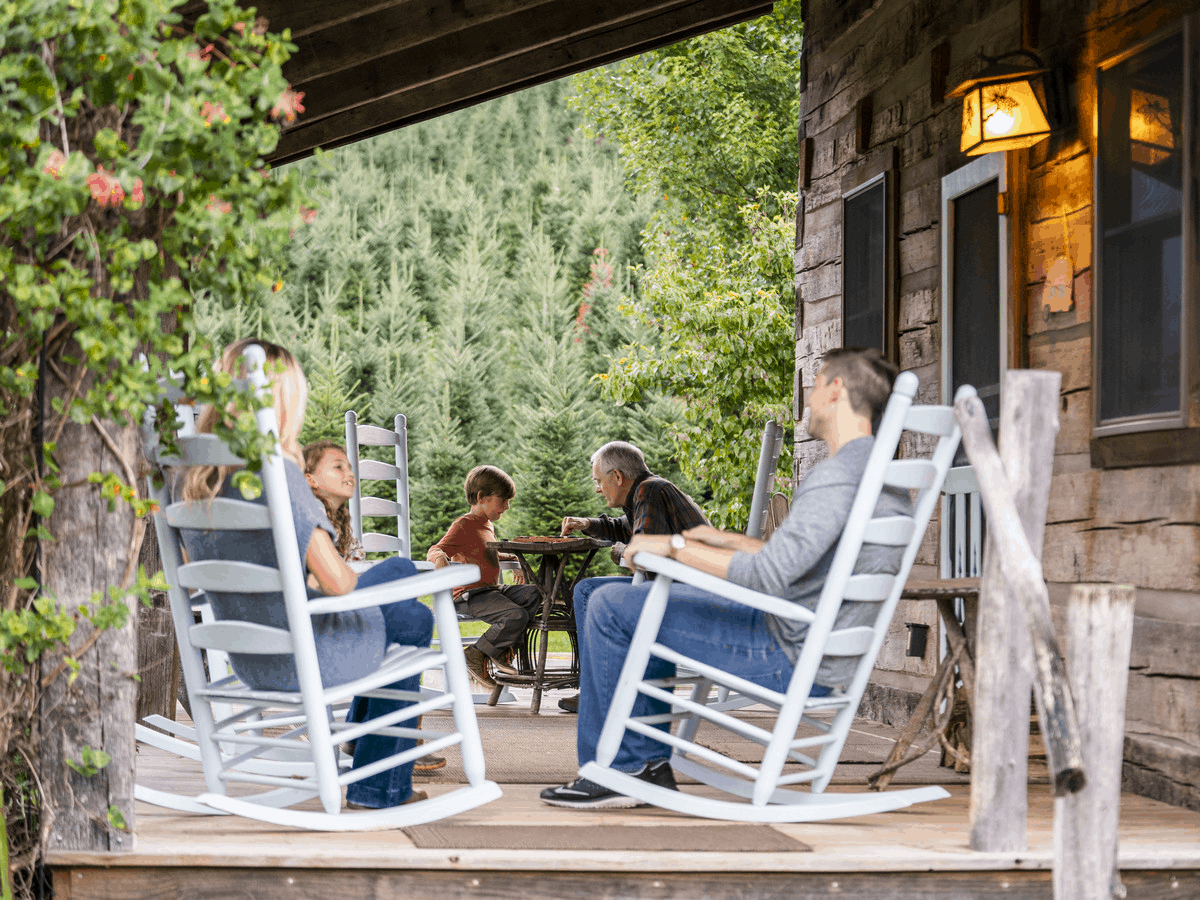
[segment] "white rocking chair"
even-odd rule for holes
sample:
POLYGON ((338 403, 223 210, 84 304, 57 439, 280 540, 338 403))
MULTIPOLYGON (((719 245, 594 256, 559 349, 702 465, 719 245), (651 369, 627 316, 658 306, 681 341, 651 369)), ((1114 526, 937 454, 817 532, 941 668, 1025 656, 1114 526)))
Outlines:
MULTIPOLYGON (((352 610, 433 594, 435 621, 442 634, 458 634, 451 589, 479 578, 476 566, 457 566, 337 596, 308 600, 303 570, 295 553, 280 553, 277 568, 214 560, 184 563, 179 529, 272 530, 276 547, 295 547, 296 539, 282 457, 276 451, 261 469, 266 504, 217 497, 210 503, 171 503, 165 483, 151 484, 151 495, 160 505, 154 516, 193 719, 195 742, 180 740, 176 751, 194 749, 202 764, 207 791, 193 798, 137 786, 137 799, 175 809, 240 815, 276 824, 329 831, 395 828, 437 820, 499 798, 501 788, 485 779, 484 760, 461 644, 448 640, 438 649, 391 646, 378 671, 343 685, 324 687, 318 665, 311 616, 352 610), (386 809, 342 812, 342 789, 345 785, 454 745, 460 746, 468 785, 432 798, 386 809), (234 584, 239 592, 283 592, 289 626, 278 628, 231 620, 194 622, 189 590, 219 591, 234 584), (253 690, 221 671, 205 676, 201 653, 212 650, 241 653, 294 653, 300 691, 253 690), (354 770, 337 745, 370 734, 425 739, 411 749, 354 770), (343 706, 354 695, 414 701, 396 712, 360 723, 333 721, 330 712, 343 706), (446 671, 447 692, 399 692, 385 686, 434 667, 446 671), (447 707, 452 711, 454 731, 432 732, 414 728, 416 717, 447 707), (271 789, 250 796, 230 797, 225 790, 231 781, 258 784, 271 789), (320 799, 321 811, 287 808, 315 797, 320 799)), ((242 464, 213 434, 179 438, 181 456, 169 458, 159 452, 148 434, 148 458, 155 467, 242 464)), ((250 347, 246 355, 254 389, 266 386, 262 348, 250 347)), ((265 432, 277 429, 273 409, 258 412, 258 427, 265 432)))
POLYGON ((643 609, 598 743, 597 760, 582 767, 580 775, 615 791, 653 805, 708 818, 763 822, 817 821, 888 811, 949 796, 943 788, 934 786, 880 793, 823 793, 833 773, 890 620, 959 443, 959 431, 950 406, 912 406, 918 378, 903 372, 898 378, 815 611, 716 578, 669 559, 640 552, 636 565, 658 573, 643 609), (770 690, 655 642, 675 579, 774 615, 808 623, 807 635, 786 693, 770 690), (670 745, 672 769, 741 799, 715 799, 659 787, 610 768, 626 728, 670 745), (763 746, 757 766, 712 749, 712 741, 695 740, 700 719, 763 746), (820 698, 809 697, 822 656, 857 657, 853 677, 844 691, 820 698), (726 688, 776 711, 771 731, 731 714, 709 699, 713 687, 726 688), (852 573, 864 543, 905 547, 897 575, 852 573), (912 516, 872 517, 884 485, 916 491, 912 516), (931 459, 893 459, 904 429, 939 437, 931 459), (843 600, 879 603, 872 626, 838 628, 838 614, 843 600), (632 717, 633 706, 639 692, 670 705, 669 714, 632 717), (642 680, 651 655, 677 665, 676 677, 642 680), (674 735, 653 727, 664 722, 679 722, 674 735), (691 685, 690 697, 675 695, 675 685, 691 685), (801 722, 818 732, 814 735, 797 735, 801 722), (798 770, 784 771, 786 763, 799 764, 798 770), (809 791, 788 789, 806 783, 809 791))

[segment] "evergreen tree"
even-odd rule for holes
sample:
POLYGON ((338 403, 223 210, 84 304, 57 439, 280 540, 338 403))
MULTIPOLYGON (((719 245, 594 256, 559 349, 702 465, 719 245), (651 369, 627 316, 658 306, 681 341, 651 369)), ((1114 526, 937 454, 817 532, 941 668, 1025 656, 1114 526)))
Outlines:
POLYGON ((518 422, 512 465, 518 493, 507 526, 520 535, 557 535, 564 515, 595 515, 602 509, 591 483, 590 457, 601 416, 592 400, 587 374, 579 367, 582 354, 569 338, 556 340, 550 336, 529 334, 520 354, 524 362, 524 395, 538 400, 520 404, 517 409, 518 422))
POLYGON ((435 420, 435 427, 426 431, 419 442, 410 444, 410 468, 411 538, 414 558, 423 559, 428 547, 440 539, 454 520, 468 511, 464 490, 466 475, 476 464, 472 452, 463 437, 461 425, 450 409, 448 390, 444 390, 438 402, 429 404, 423 412, 435 420))

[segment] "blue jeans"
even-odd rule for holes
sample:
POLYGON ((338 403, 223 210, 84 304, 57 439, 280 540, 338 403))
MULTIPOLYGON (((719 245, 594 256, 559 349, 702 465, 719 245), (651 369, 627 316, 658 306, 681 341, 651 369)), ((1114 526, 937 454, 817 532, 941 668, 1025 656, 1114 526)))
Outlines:
MULTIPOLYGON (((433 615, 429 608, 415 598, 382 605, 387 643, 426 647, 430 645, 433 631, 433 615)), ((349 785, 347 791, 347 800, 364 807, 385 808, 402 804, 411 794, 412 762, 390 769, 349 785)), ((415 744, 414 739, 389 737, 382 735, 367 735, 355 741, 353 763, 356 769, 412 748, 415 744)), ((364 588, 405 578, 418 573, 411 559, 392 557, 373 566, 358 577, 357 588, 364 588)), ((410 705, 407 701, 354 697, 347 718, 347 722, 363 722, 395 711, 410 705)), ((415 691, 419 689, 420 675, 415 675, 387 686, 395 690, 415 691)))
MULTIPOLYGON (((765 614, 691 586, 676 582, 672 587, 657 642, 775 691, 785 692, 794 669, 791 660, 768 631, 765 614)), ((640 585, 620 584, 603 585, 593 592, 581 636, 581 651, 589 663, 581 670, 581 691, 578 710, 577 752, 579 765, 595 760, 597 743, 645 600, 654 583, 648 582, 640 585)), ((648 763, 669 759, 670 746, 627 730, 611 767, 619 771, 638 772, 648 763)), ((669 712, 668 705, 639 694, 632 710, 635 717, 669 712)), ((644 674, 647 679, 674 676, 675 665, 652 656, 644 674)), ((814 685, 812 696, 825 696, 829 689, 814 685)))
POLYGON ((598 588, 609 585, 616 584, 628 585, 632 583, 632 576, 597 576, 583 579, 576 583, 573 593, 573 610, 579 647, 579 661, 581 672, 583 665, 583 635, 585 626, 587 609, 592 595, 598 588))

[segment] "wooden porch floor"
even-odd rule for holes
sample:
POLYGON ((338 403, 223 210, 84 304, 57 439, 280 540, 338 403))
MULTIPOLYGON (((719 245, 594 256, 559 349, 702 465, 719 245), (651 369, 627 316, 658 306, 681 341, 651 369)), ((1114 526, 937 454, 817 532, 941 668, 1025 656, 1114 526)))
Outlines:
MULTIPOLYGON (((379 898, 557 898, 572 897, 719 898, 1051 897, 1053 801, 1046 783, 1029 785, 1028 850, 1017 853, 982 854, 969 851, 968 784, 929 755, 903 771, 896 784, 941 783, 952 797, 893 813, 827 823, 770 826, 813 849, 782 852, 665 851, 647 848, 634 851, 515 849, 421 849, 402 831, 338 834, 280 828, 233 817, 180 814, 138 803, 132 852, 115 855, 48 850, 57 900, 114 900, 132 897, 379 898)), ((1200 898, 1200 814, 1132 795, 1122 797, 1119 861, 1129 898, 1200 898)), ((505 794, 498 800, 442 824, 484 826, 500 833, 514 825, 565 828, 600 825, 626 829, 668 824, 700 828, 719 824, 653 808, 592 812, 557 809, 541 804, 537 793, 549 782, 502 776, 513 768, 500 763, 488 776, 501 782, 505 794)), ((508 708, 480 709, 481 732, 511 744, 513 733, 527 736, 512 752, 528 751, 529 771, 550 773, 573 768, 573 718, 550 710, 531 718, 521 693, 508 708), (570 738, 570 759, 562 759, 564 738, 570 738)), ((893 730, 864 721, 857 727, 832 790, 859 790, 867 773, 888 751, 893 730)), ((139 753, 138 781, 153 788, 196 793, 202 790, 199 766, 142 746, 139 753)), ((455 759, 438 778, 418 780, 432 794, 451 789, 455 759)), ((551 693, 542 708, 554 707, 557 696, 551 693)), ((683 790, 708 791, 692 783, 683 790)))

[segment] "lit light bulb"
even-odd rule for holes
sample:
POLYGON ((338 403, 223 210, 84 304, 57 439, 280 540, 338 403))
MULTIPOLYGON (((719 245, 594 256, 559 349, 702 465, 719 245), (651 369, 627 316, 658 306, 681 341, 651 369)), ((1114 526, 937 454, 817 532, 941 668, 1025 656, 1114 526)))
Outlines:
POLYGON ((995 105, 985 117, 986 129, 989 137, 1006 135, 1012 132, 1016 124, 1017 118, 1014 110, 1007 110, 995 105))

